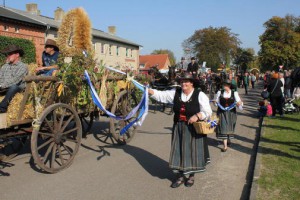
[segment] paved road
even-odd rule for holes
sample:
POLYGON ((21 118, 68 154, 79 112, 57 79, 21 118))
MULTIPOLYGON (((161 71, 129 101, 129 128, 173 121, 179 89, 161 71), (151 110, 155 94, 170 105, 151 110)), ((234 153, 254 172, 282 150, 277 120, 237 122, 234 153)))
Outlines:
POLYGON ((255 117, 258 96, 260 90, 250 90, 249 95, 244 97, 244 91, 240 90, 241 96, 245 103, 245 109, 239 113, 236 138, 233 142, 232 148, 225 153, 220 152, 221 147, 213 134, 209 138, 209 146, 212 162, 208 166, 206 172, 196 175, 195 185, 191 188, 182 187, 175 189, 169 187, 174 177, 168 167, 168 161, 171 137, 172 116, 161 112, 150 113, 143 126, 139 129, 138 133, 129 145, 123 146, 116 146, 100 142, 99 139, 108 126, 107 122, 98 123, 93 129, 94 134, 90 135, 85 139, 79 153, 71 167, 57 174, 45 174, 35 171, 30 164, 30 154, 28 149, 12 161, 13 166, 4 168, 3 171, 11 175, 0 177, 0 192, 2 200, 9 200, 20 199, 25 200, 70 199, 74 200, 87 199, 105 199, 148 200, 168 199, 177 200, 219 199, 226 200, 245 199, 249 191, 249 175, 248 168, 252 157, 255 137, 258 126, 258 121, 255 117))

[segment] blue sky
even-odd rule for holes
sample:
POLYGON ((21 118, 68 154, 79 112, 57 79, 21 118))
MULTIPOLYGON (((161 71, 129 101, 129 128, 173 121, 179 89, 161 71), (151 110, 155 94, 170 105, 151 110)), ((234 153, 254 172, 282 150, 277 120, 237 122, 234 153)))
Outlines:
POLYGON ((259 50, 258 37, 264 32, 263 23, 273 16, 284 16, 289 13, 300 17, 300 0, 105 0, 40 0, 5 0, 6 6, 24 10, 26 9, 25 3, 37 3, 42 15, 53 17, 54 11, 57 7, 61 7, 66 11, 76 7, 82 7, 88 12, 94 28, 107 31, 107 26, 114 25, 117 27, 117 35, 135 42, 143 46, 140 54, 146 54, 150 53, 155 49, 169 49, 173 51, 178 61, 183 54, 181 43, 195 32, 195 30, 211 26, 215 27, 226 26, 231 28, 232 32, 239 34, 239 37, 242 42, 242 47, 249 47, 254 48, 256 52, 259 50))

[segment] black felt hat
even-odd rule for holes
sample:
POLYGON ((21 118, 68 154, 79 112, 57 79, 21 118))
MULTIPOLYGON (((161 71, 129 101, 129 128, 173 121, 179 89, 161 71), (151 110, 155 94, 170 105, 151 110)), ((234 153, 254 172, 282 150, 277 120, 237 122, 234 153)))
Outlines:
POLYGON ((21 57, 25 54, 24 53, 23 48, 22 50, 19 46, 12 44, 14 45, 10 45, 5 48, 6 49, 1 50, 1 53, 7 55, 11 53, 19 53, 21 57))

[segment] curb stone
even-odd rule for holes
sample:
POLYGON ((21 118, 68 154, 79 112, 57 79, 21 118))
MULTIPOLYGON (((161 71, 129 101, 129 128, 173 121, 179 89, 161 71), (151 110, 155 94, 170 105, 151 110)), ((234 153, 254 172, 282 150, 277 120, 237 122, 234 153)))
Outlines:
POLYGON ((251 200, 256 200, 259 188, 257 180, 258 180, 260 176, 261 160, 262 147, 261 146, 261 137, 264 132, 264 119, 262 119, 259 125, 260 125, 260 128, 257 137, 257 147, 256 158, 255 163, 253 176, 252 180, 252 184, 250 193, 249 198, 251 200))

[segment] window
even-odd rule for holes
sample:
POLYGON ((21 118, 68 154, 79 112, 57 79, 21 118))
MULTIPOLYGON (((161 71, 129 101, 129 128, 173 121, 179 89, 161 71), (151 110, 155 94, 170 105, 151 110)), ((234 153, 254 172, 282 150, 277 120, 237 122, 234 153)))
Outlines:
POLYGON ((101 46, 101 54, 104 54, 104 44, 100 44, 101 46))
POLYGON ((126 47, 126 57, 128 57, 128 49, 126 47))
POLYGON ((15 32, 18 33, 19 33, 19 27, 15 27, 15 32))
POLYGON ((133 58, 134 51, 132 49, 131 52, 131 57, 133 58))
POLYGON ((4 30, 7 31, 9 30, 9 26, 4 25, 4 30))
POLYGON ((109 51, 109 55, 112 55, 112 46, 110 45, 108 46, 109 50, 108 48, 109 51))
POLYGON ((140 68, 144 68, 145 66, 145 64, 140 64, 140 68))
POLYGON ((119 56, 119 46, 116 46, 116 55, 119 56))

